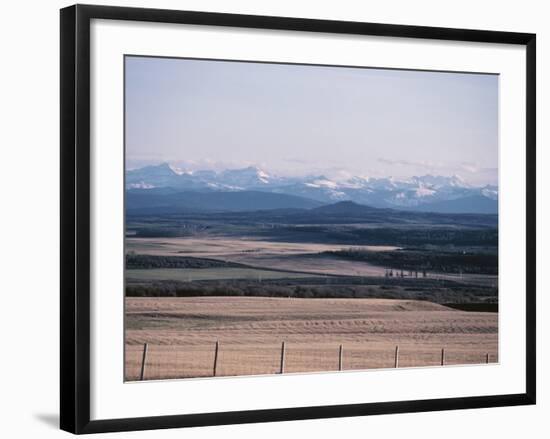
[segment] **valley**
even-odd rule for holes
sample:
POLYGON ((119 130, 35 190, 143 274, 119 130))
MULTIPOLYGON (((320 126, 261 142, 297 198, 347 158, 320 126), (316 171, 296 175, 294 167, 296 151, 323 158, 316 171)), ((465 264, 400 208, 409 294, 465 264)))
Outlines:
MULTIPOLYGON (((437 365, 441 348, 448 349, 448 364, 482 363, 489 354, 492 362, 498 361, 498 216, 476 208, 472 212, 424 211, 428 203, 409 208, 376 207, 349 200, 326 202, 321 196, 311 197, 311 192, 282 193, 268 181, 267 174, 259 176, 265 187, 254 186, 247 178, 259 177, 252 169, 244 176, 235 171, 231 176, 245 188, 226 190, 201 189, 199 178, 164 169, 174 187, 132 187, 126 191, 125 285, 126 307, 126 379, 135 380, 138 374, 143 343, 149 343, 150 355, 147 379, 158 379, 208 376, 212 373, 213 345, 221 343, 219 375, 277 373, 277 350, 282 342, 288 343, 288 372, 325 371, 337 367, 336 350, 341 343, 346 348, 346 369, 391 368, 394 346, 400 345, 403 367, 437 365), (248 358, 250 367, 243 368, 243 358, 248 358)), ((440 201, 441 205, 461 205, 460 198, 440 201)), ((208 174, 209 180, 220 179, 217 174, 208 174)))

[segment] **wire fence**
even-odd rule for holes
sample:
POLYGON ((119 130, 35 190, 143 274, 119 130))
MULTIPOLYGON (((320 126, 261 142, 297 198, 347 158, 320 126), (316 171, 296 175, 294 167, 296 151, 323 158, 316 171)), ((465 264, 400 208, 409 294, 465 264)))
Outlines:
POLYGON ((207 345, 156 345, 150 344, 126 346, 125 379, 129 381, 227 376, 260 375, 288 373, 360 370, 383 368, 439 366, 494 363, 498 362, 498 351, 483 352, 478 349, 474 352, 461 349, 430 348, 405 345, 397 345, 391 348, 366 346, 358 344, 312 345, 304 343, 293 343, 279 342, 263 345, 234 343, 221 343, 217 341, 207 345))

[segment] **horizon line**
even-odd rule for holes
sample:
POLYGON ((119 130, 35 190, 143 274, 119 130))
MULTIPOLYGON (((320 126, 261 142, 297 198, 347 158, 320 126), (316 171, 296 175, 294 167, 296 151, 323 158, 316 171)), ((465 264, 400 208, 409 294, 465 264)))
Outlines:
MULTIPOLYGON (((426 173, 411 173, 398 176, 400 174, 386 174, 383 176, 375 176, 366 174, 356 173, 339 168, 338 172, 342 173, 346 171, 347 175, 339 178, 326 176, 324 173, 330 173, 335 171, 328 168, 309 171, 286 174, 271 170, 264 166, 256 164, 243 164, 231 166, 199 166, 193 169, 191 167, 185 168, 172 164, 178 160, 160 160, 139 166, 131 167, 127 167, 125 162, 125 172, 137 171, 149 167, 159 167, 164 166, 169 167, 176 175, 192 175, 196 173, 208 171, 218 175, 228 171, 242 171, 250 169, 254 169, 265 173, 270 177, 291 179, 294 178, 322 178, 339 182, 345 182, 355 178, 367 180, 378 180, 383 179, 404 182, 411 179, 424 177, 443 178, 457 178, 467 184, 474 187, 495 186, 499 186, 498 182, 489 182, 487 178, 484 183, 472 183, 471 180, 456 172, 448 173, 440 173, 427 171, 426 173)), ((498 172, 498 168, 494 168, 490 169, 498 172)))

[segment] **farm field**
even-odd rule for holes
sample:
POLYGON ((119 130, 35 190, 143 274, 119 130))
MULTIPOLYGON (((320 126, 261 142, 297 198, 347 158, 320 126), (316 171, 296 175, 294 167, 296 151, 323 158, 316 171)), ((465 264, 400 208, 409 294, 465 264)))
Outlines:
POLYGON ((138 269, 128 270, 126 278, 130 281, 138 281, 142 280, 147 281, 168 280, 175 281, 188 282, 208 280, 219 280, 242 279, 258 280, 277 279, 299 279, 303 278, 314 277, 315 275, 309 274, 266 270, 250 268, 233 268, 219 267, 217 268, 182 269, 174 268, 150 269, 138 269))
POLYGON ((263 254, 278 255, 291 255, 336 250, 343 248, 353 248, 374 251, 389 251, 399 249, 395 246, 379 245, 350 246, 346 245, 290 242, 275 242, 247 237, 243 239, 226 237, 208 236, 208 240, 203 237, 176 237, 150 238, 142 238, 126 237, 127 250, 145 254, 160 255, 173 255, 203 257, 223 257, 229 255, 263 254))
MULTIPOLYGON (((206 258, 247 265, 252 269, 266 269, 324 275, 349 276, 384 277, 388 267, 379 266, 362 261, 345 260, 329 255, 318 256, 324 252, 334 252, 347 249, 375 252, 388 252, 399 250, 399 246, 381 245, 353 245, 282 242, 274 242, 256 239, 243 239, 205 236, 188 238, 175 237, 157 238, 126 238, 126 250, 131 253, 158 256, 172 256, 206 258)), ((488 286, 497 284, 499 276, 483 274, 433 273, 429 276, 434 279, 449 280, 488 286)), ((155 279, 168 279, 173 272, 157 272, 155 279)), ((132 271, 127 274, 129 278, 142 279, 145 273, 136 274, 132 271)), ((249 273, 234 271, 238 276, 232 278, 247 279, 249 273)), ((175 280, 187 281, 185 275, 177 274, 175 280)), ((266 278, 282 278, 282 275, 266 274, 266 278)), ((290 274, 287 278, 296 278, 290 274)))
POLYGON ((441 361, 441 348, 445 348, 445 365, 486 363, 488 353, 490 363, 498 362, 498 313, 490 313, 461 311, 426 301, 374 299, 314 299, 247 297, 216 297, 150 298, 126 298, 126 380, 133 381, 139 378, 144 343, 149 343, 144 379, 208 377, 213 375, 214 349, 217 340, 219 344, 216 376, 273 374, 280 371, 281 342, 285 342, 285 373, 327 371, 339 370, 339 347, 343 345, 343 370, 394 367, 395 347, 399 345, 399 367, 439 366, 441 361))

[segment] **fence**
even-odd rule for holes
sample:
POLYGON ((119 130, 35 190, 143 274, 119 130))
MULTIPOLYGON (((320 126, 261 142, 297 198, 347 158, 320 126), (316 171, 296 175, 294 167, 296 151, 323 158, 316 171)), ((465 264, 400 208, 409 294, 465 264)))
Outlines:
POLYGON ((337 371, 388 368, 455 365, 460 364, 477 364, 497 362, 498 352, 469 351, 458 349, 449 350, 444 348, 418 348, 411 345, 401 346, 397 345, 391 348, 366 346, 357 343, 319 346, 298 343, 290 344, 284 341, 279 343, 256 345, 252 344, 226 343, 216 341, 210 345, 153 345, 149 344, 126 346, 126 381, 202 377, 276 374, 303 372, 337 371))

